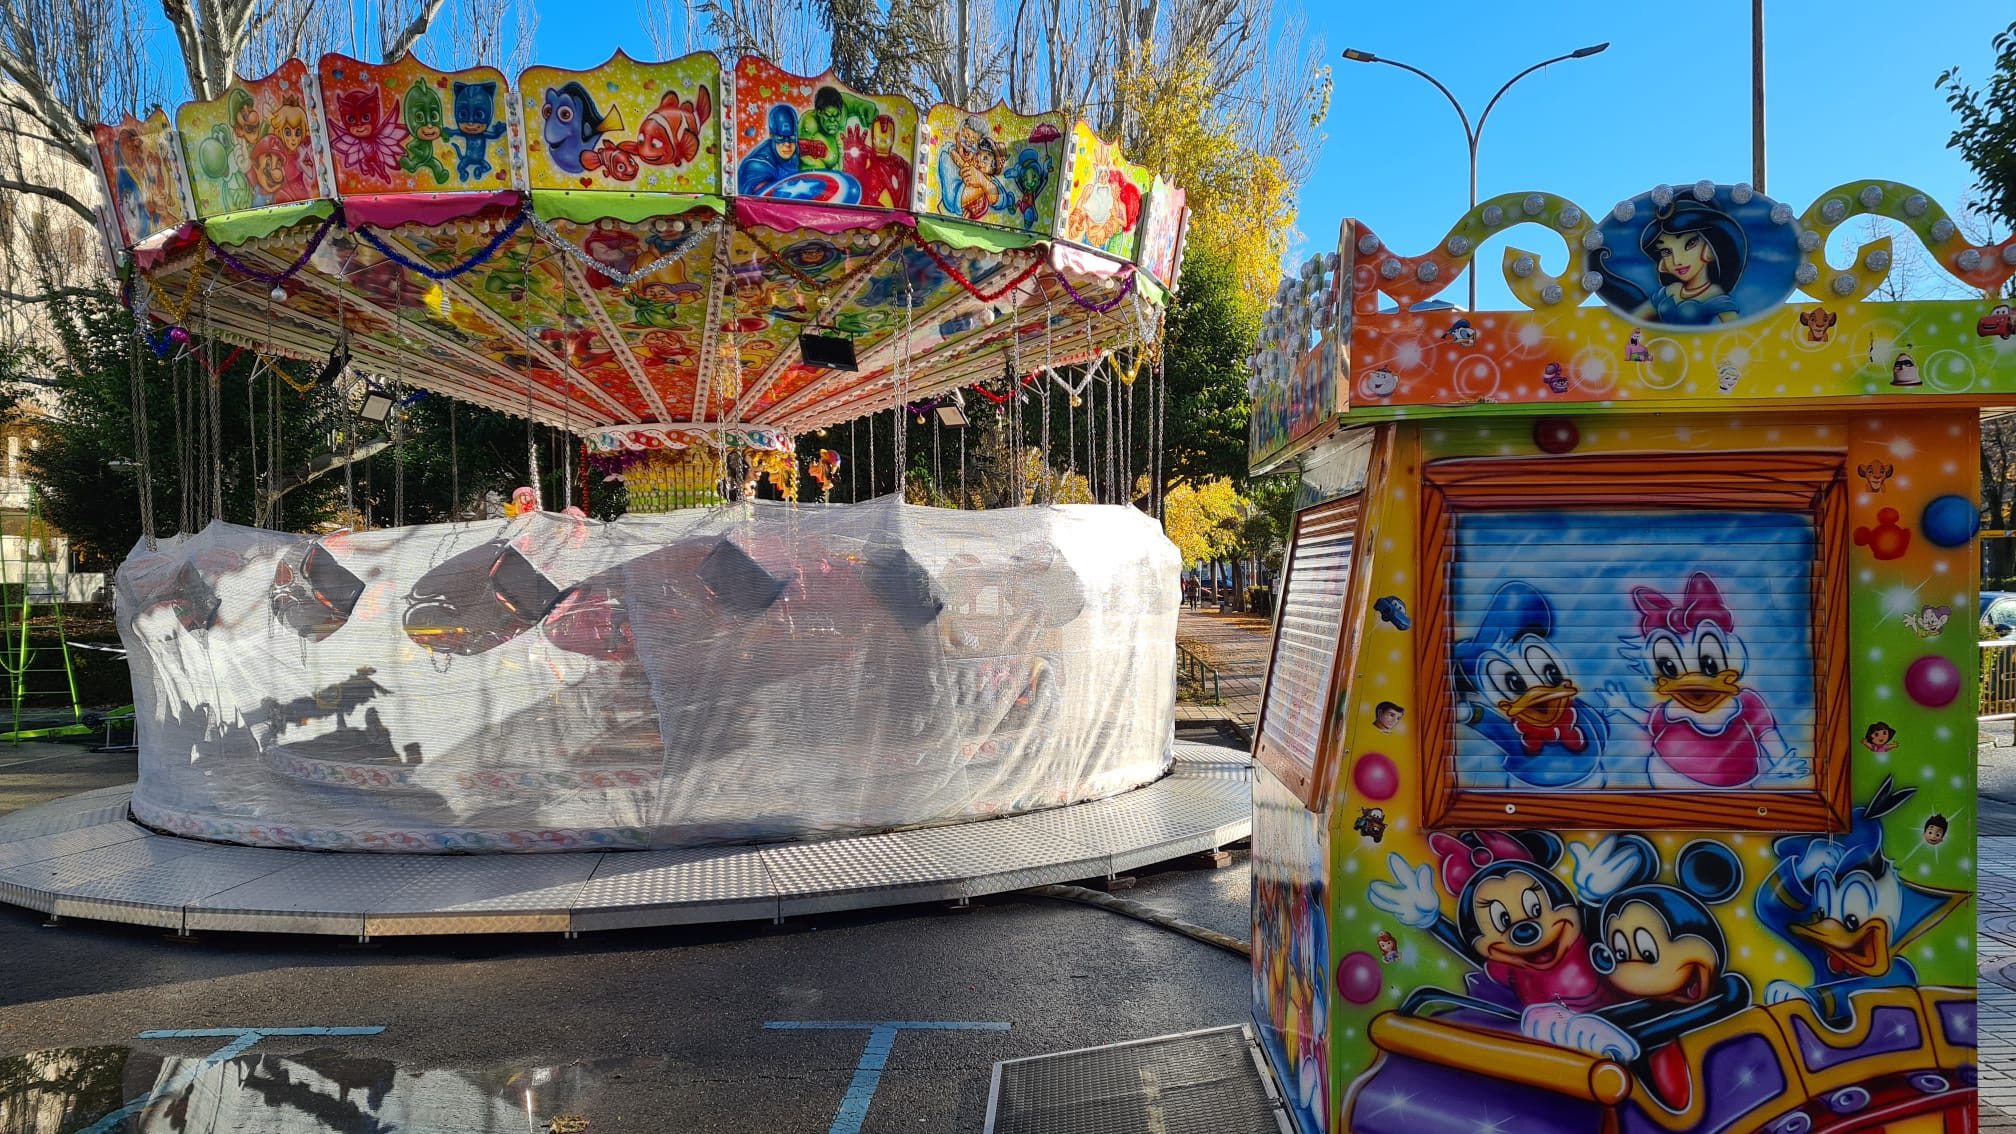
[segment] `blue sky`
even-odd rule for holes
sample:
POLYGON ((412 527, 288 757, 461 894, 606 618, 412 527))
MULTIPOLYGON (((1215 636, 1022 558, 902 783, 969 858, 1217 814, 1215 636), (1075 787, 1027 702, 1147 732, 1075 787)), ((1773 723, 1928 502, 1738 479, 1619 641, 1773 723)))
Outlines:
MULTIPOLYGON (((1309 6, 1311 32, 1324 36, 1337 80, 1323 152, 1301 196, 1302 255, 1333 248, 1341 219, 1364 218, 1396 251, 1416 255, 1439 241, 1467 208, 1467 154, 1457 114, 1429 82, 1394 67, 1343 61, 1339 53, 1351 46, 1434 73, 1464 104, 1473 120, 1499 85, 1532 62, 1608 40, 1608 52, 1530 74, 1500 100, 1483 132, 1479 158, 1479 197, 1529 189, 1559 193, 1596 212, 1656 184, 1751 180, 1749 4, 1736 0, 1656 6, 1577 0, 1517 5, 1450 0, 1404 5, 1317 3, 1309 6)), ((1953 210, 1972 177, 1956 153, 1945 148, 1954 120, 1933 80, 1950 65, 1978 83, 1991 71, 1991 37, 2016 17, 2007 0, 1831 0, 1826 4, 1777 1, 1766 5, 1767 191, 1802 211, 1819 194, 1850 179, 1874 177, 1910 183, 1953 210)), ((1495 267, 1500 243, 1484 249, 1489 267, 1480 281, 1480 308, 1516 306, 1495 267)), ((1530 232, 1508 238, 1541 255, 1544 269, 1558 273, 1564 261, 1561 243, 1530 232)))

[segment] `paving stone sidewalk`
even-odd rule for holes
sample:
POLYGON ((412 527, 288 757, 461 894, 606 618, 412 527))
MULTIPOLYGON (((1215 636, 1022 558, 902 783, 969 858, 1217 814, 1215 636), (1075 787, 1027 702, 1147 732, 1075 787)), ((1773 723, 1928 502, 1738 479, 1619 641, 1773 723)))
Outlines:
POLYGON ((1230 728, 1249 738, 1257 720, 1271 641, 1271 622, 1257 615, 1220 614, 1213 608, 1181 609, 1177 634, 1178 643, 1196 655, 1217 672, 1218 703, 1194 699, 1194 691, 1185 687, 1175 707, 1178 726, 1212 724, 1230 728))

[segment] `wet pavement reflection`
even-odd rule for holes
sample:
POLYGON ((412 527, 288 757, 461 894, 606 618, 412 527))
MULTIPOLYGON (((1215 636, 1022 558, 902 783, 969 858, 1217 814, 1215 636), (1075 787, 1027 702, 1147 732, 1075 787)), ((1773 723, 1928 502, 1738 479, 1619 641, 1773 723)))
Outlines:
POLYGON ((325 1048, 286 1056, 254 1051, 212 1063, 199 1055, 171 1055, 125 1046, 96 1046, 47 1050, 0 1058, 0 1134, 519 1134, 592 1129, 587 1110, 603 1078, 624 1078, 621 1072, 601 1065, 488 1072, 404 1069, 388 1061, 325 1048))

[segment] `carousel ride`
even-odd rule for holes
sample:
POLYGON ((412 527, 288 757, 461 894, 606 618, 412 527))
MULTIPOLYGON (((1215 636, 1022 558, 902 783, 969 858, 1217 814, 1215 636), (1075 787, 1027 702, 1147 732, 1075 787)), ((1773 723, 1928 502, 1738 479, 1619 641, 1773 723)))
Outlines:
MULTIPOLYGON (((424 389, 578 436, 583 461, 629 481, 632 515, 606 525, 581 516, 571 467, 556 500, 526 499, 509 519, 303 536, 217 522, 167 537, 147 528, 119 576, 118 613, 133 664, 142 770, 119 841, 168 834, 243 846, 393 852, 669 850, 770 840, 930 837, 939 860, 985 865, 987 853, 946 850, 946 826, 1096 800, 1120 806, 1171 768, 1177 554, 1132 498, 1122 444, 1106 449, 1105 504, 968 512, 881 502, 798 508, 798 435, 876 413, 960 420, 970 397, 1000 408, 1009 441, 1048 439, 1054 403, 1073 438, 1080 405, 1126 422, 1138 380, 1155 406, 1161 315, 1181 258, 1184 194, 1063 115, 916 105, 745 57, 729 68, 708 53, 643 64, 619 53, 593 70, 438 71, 411 57, 376 65, 333 54, 234 85, 219 98, 97 129, 106 232, 148 349, 205 362, 214 394, 219 357, 250 351, 276 370, 290 358, 362 398, 424 389), (784 503, 751 499, 762 475, 784 503)), ((1186 822, 1142 837, 1177 854, 1235 837, 1231 780, 1186 822)), ((1130 853, 1090 818, 1066 852, 1073 878, 1130 853)), ((824 483, 840 461, 828 451, 802 471, 824 483)), ((101 805, 71 807, 98 829, 101 805)))

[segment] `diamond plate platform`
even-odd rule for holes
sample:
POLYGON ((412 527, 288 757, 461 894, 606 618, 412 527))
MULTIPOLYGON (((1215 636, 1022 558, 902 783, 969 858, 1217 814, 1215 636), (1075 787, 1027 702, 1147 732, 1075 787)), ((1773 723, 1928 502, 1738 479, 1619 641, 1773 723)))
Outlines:
POLYGON ((147 925, 182 932, 283 932, 349 936, 588 931, 745 920, 780 920, 789 916, 928 901, 954 901, 1077 879, 1102 877, 1237 841, 1250 835, 1250 762, 1235 749, 1177 741, 1171 773, 1155 783, 1112 798, 1006 818, 810 843, 646 851, 590 851, 518 855, 425 855, 348 853, 228 846, 160 834, 128 819, 131 786, 94 791, 0 817, 0 901, 55 915, 147 925))
POLYGON ((984 1134, 1118 1134, 1149 1130, 1162 1134, 1292 1134, 1292 1127, 1248 1026, 1237 1025, 996 1063, 984 1134))

